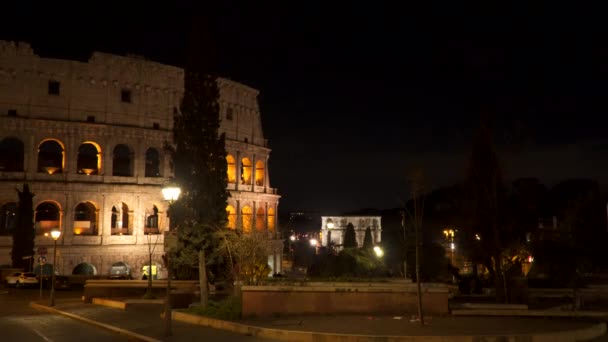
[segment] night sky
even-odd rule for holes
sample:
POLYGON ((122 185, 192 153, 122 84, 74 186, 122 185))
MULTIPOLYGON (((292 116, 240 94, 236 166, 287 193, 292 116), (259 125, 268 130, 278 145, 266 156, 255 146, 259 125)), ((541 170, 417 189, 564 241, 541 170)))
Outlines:
POLYGON ((187 4, 159 5, 149 2, 127 5, 123 2, 104 2, 84 8, 22 3, 4 11, 0 27, 0 39, 29 41, 39 56, 87 60, 93 50, 120 54, 135 53, 160 62, 183 66, 192 13, 207 13, 217 55, 219 74, 259 89, 264 132, 272 149, 270 171, 272 186, 280 188, 282 213, 299 210, 332 214, 366 207, 385 208, 400 206, 407 193, 406 176, 414 167, 422 167, 433 187, 448 185, 463 179, 471 137, 482 111, 493 114, 495 138, 507 181, 524 176, 538 177, 546 186, 570 177, 588 177, 608 184, 608 141, 604 132, 608 123, 608 27, 602 10, 578 1, 575 6, 512 4, 495 5, 485 1, 454 4, 422 1, 416 5, 383 5, 373 2, 335 4, 307 2, 250 2, 218 1, 222 4, 199 9, 187 4))

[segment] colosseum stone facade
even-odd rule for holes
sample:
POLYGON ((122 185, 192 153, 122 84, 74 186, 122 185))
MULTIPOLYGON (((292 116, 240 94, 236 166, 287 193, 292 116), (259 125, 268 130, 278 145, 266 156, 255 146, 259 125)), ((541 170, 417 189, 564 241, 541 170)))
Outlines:
MULTIPOLYGON (((86 62, 37 57, 29 44, 0 41, 0 226, 0 265, 11 263, 10 257, 18 190, 27 183, 34 194, 36 250, 43 246, 52 255, 53 240, 44 234, 57 227, 63 232, 58 242, 57 270, 62 274, 93 272, 102 275, 110 274, 111 266, 122 262, 130 268, 133 277, 141 277, 142 267, 148 264, 149 249, 153 247, 153 262, 162 278, 163 232, 168 229, 167 207, 160 190, 171 176, 170 162, 163 148, 171 139, 174 112, 178 110, 184 90, 184 69, 149 61, 137 56, 120 56, 97 52, 86 62)), ((228 79, 219 79, 221 122, 220 131, 226 133, 229 191, 229 228, 266 231, 276 247, 275 253, 268 257, 274 272, 280 272, 282 243, 276 230, 279 195, 270 185, 268 166, 270 151, 263 134, 256 90, 228 79)))

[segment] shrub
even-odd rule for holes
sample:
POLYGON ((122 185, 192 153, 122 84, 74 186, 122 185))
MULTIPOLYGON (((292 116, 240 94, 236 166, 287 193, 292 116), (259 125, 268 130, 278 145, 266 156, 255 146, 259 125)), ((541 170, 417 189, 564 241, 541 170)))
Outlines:
POLYGON ((198 306, 187 309, 186 312, 198 315, 224 320, 237 320, 241 318, 242 308, 242 302, 240 297, 232 296, 220 301, 216 301, 210 300, 207 307, 203 309, 202 307, 198 306))

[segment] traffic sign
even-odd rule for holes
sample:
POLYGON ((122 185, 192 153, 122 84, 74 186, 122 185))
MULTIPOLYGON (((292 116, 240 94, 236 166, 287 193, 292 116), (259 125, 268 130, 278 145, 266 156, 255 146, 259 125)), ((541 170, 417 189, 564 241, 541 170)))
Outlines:
POLYGON ((40 255, 46 255, 47 253, 47 248, 42 246, 37 248, 37 254, 40 255))

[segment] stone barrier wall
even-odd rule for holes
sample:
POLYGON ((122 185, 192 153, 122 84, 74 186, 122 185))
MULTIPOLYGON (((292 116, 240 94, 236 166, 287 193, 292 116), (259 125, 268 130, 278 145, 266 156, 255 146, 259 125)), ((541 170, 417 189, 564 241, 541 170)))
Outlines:
MULTIPOLYGON (((388 284, 384 283, 340 284, 329 283, 324 285, 317 283, 313 285, 289 286, 243 286, 242 290, 243 298, 243 317, 252 316, 319 314, 400 314, 417 312, 417 293, 415 284, 388 284)), ((448 288, 442 284, 423 284, 423 295, 422 299, 423 309, 425 313, 437 315, 448 314, 448 288)))

